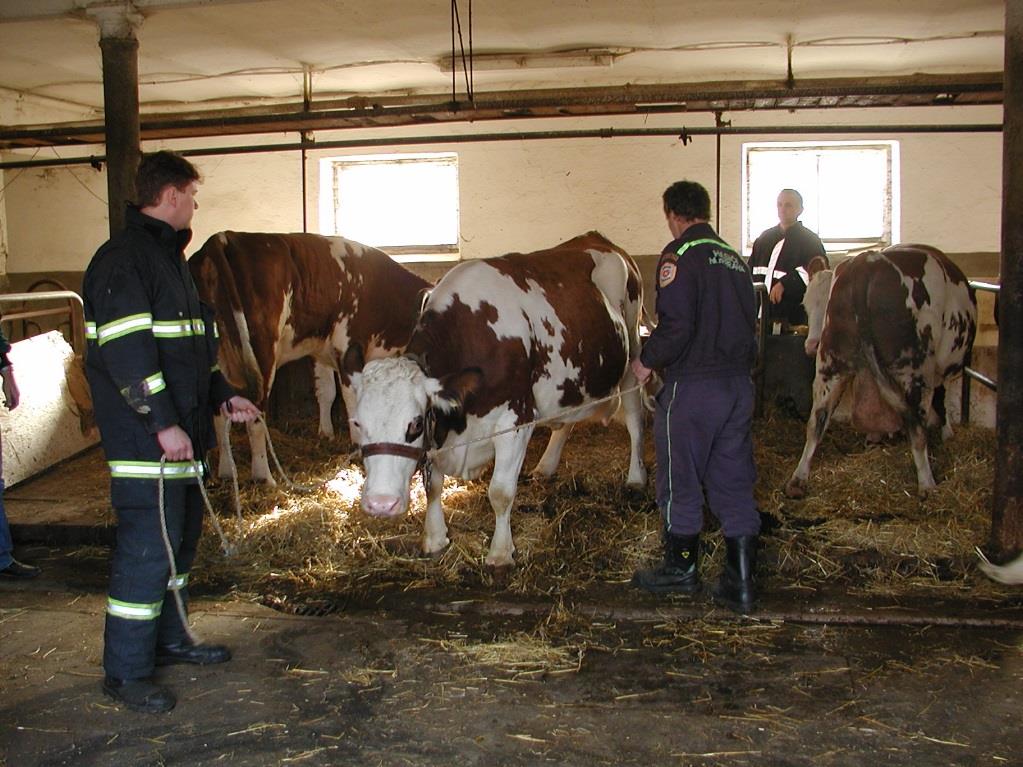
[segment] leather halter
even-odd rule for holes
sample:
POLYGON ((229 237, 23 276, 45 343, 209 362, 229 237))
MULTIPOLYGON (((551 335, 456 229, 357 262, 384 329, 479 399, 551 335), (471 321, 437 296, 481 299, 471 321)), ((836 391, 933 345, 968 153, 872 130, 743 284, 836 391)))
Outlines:
POLYGON ((416 461, 418 467, 425 457, 426 453, 425 448, 405 444, 389 442, 377 442, 375 443, 370 443, 360 446, 360 451, 363 458, 376 455, 394 455, 410 459, 416 461))
POLYGON ((429 495, 429 487, 431 479, 432 469, 427 446, 434 443, 435 418, 432 411, 428 411, 424 421, 423 447, 417 447, 406 444, 390 442, 374 442, 359 446, 359 450, 363 459, 370 456, 379 455, 391 455, 406 458, 417 462, 413 472, 420 469, 425 492, 429 495))

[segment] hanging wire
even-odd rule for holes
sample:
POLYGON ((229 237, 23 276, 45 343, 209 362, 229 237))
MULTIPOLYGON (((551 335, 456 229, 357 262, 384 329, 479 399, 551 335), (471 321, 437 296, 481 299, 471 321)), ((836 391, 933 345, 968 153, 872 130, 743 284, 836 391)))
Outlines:
POLYGON ((455 40, 457 31, 458 45, 458 56, 461 60, 466 89, 467 100, 473 103, 474 97, 473 49, 472 34, 472 0, 468 0, 468 33, 469 43, 467 56, 458 6, 458 0, 451 0, 451 52, 452 74, 452 102, 457 103, 456 90, 456 51, 455 40))

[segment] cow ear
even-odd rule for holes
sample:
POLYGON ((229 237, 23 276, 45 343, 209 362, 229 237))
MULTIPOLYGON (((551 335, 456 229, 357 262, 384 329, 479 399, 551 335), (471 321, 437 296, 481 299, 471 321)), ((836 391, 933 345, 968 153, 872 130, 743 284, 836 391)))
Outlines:
POLYGON ((816 256, 811 259, 807 265, 807 269, 808 279, 812 280, 815 275, 822 271, 829 269, 830 267, 826 257, 816 256))
POLYGON ((342 372, 346 375, 350 377, 354 374, 362 371, 365 363, 364 353, 361 345, 357 342, 352 342, 348 347, 342 361, 342 372))
POLYGON ((433 395, 433 405, 443 412, 451 412, 457 410, 465 410, 481 387, 483 382, 483 373, 477 368, 467 368, 457 373, 447 376, 439 382, 440 386, 440 391, 433 395))

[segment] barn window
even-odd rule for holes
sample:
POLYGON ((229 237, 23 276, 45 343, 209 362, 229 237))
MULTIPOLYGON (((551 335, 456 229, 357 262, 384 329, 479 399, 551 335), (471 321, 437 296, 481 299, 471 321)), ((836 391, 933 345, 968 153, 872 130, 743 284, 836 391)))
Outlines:
POLYGON ((748 143, 743 145, 743 246, 746 253, 751 251, 753 242, 762 231, 777 224, 776 198, 782 188, 794 188, 800 192, 804 201, 803 224, 818 234, 829 252, 840 253, 887 246, 899 241, 899 204, 898 195, 899 147, 896 141, 837 141, 833 142, 788 142, 748 143))
POLYGON ((321 161, 321 233, 340 235, 384 250, 400 261, 457 259, 459 255, 459 199, 457 155, 453 153, 421 153, 334 157, 321 161))

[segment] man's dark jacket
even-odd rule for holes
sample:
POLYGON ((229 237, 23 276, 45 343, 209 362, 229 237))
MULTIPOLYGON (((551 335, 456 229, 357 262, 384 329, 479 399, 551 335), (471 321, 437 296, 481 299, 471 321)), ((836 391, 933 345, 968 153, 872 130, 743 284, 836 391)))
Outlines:
POLYGON ((772 253, 776 245, 785 239, 775 265, 773 282, 781 282, 784 289, 782 300, 778 305, 770 305, 765 298, 765 305, 771 306, 771 314, 774 318, 787 320, 792 324, 802 324, 806 322, 806 316, 802 304, 809 278, 806 269, 811 260, 817 256, 827 259, 826 252, 821 241, 817 235, 798 221, 784 231, 779 224, 764 231, 754 243, 750 260, 754 282, 765 283, 772 253))
POLYGON ((643 346, 640 359, 644 366, 661 371, 665 380, 720 378, 749 375, 755 356, 755 299, 749 270, 733 249, 722 241, 708 223, 700 223, 692 226, 664 249, 658 264, 656 309, 658 325, 643 346))
MULTIPOLYGON (((212 312, 200 302, 182 252, 192 236, 190 230, 175 231, 170 225, 129 206, 126 227, 98 249, 85 274, 83 288, 88 343, 86 367, 104 450, 112 473, 111 497, 114 506, 149 507, 157 505, 157 479, 162 451, 156 437, 157 432, 173 425, 179 425, 191 439, 198 461, 215 442, 212 424, 213 411, 234 394, 217 367, 217 340, 212 312)), ((196 482, 196 474, 188 462, 167 462, 165 479, 196 482)))

